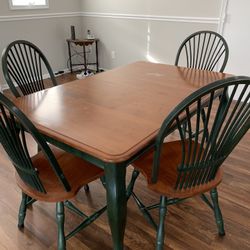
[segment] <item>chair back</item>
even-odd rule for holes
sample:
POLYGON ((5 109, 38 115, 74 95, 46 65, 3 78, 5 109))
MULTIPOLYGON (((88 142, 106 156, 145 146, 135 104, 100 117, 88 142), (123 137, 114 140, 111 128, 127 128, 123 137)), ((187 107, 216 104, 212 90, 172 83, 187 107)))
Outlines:
POLYGON ((178 152, 181 152, 176 169, 176 179, 174 189, 179 190, 196 187, 196 186, 208 183, 214 179, 219 168, 235 147, 250 127, 250 77, 233 77, 220 80, 201 88, 183 100, 168 116, 163 123, 156 140, 156 147, 154 155, 152 178, 154 184, 157 180, 160 167, 168 168, 168 166, 161 166, 161 152, 163 144, 169 140, 177 140, 179 147, 178 152))
POLYGON ((39 48, 30 42, 22 40, 16 40, 8 45, 6 49, 3 51, 2 58, 2 66, 4 77, 12 92, 17 98, 21 95, 27 95, 36 92, 45 88, 45 84, 43 78, 45 74, 49 74, 51 83, 52 84, 48 83, 48 86, 52 85, 53 86, 57 85, 53 72, 50 66, 48 61, 44 55, 39 48), (19 87, 19 92, 16 87, 17 86, 19 87))
POLYGON ((227 43, 223 37, 219 34, 215 32, 211 31, 199 31, 192 34, 185 39, 178 50, 176 57, 175 64, 177 66, 184 66, 190 68, 213 71, 217 65, 221 65, 219 71, 222 72, 224 71, 226 64, 228 60, 229 51, 227 43))
POLYGON ((0 140, 4 149, 8 155, 19 176, 24 182, 37 191, 44 193, 47 193, 39 177, 39 173, 34 165, 33 165, 27 145, 26 140, 26 131, 31 135, 38 145, 41 151, 50 164, 58 178, 59 178, 66 191, 70 191, 70 187, 54 155, 51 150, 42 136, 39 132, 31 122, 9 99, 0 93, 0 140))

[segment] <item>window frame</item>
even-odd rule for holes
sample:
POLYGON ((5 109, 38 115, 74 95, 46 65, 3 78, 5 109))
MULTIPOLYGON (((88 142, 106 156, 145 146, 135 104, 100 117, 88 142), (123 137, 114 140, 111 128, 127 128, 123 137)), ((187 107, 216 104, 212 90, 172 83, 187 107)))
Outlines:
POLYGON ((25 6, 21 5, 13 5, 13 1, 11 0, 9 0, 9 8, 12 10, 22 10, 37 9, 48 9, 49 7, 49 0, 45 0, 45 5, 23 5, 25 6))

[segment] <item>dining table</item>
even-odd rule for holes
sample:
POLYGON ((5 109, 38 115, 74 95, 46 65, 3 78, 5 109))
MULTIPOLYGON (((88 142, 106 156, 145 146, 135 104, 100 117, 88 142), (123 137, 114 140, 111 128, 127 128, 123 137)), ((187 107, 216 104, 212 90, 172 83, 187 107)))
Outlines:
POLYGON ((207 84, 230 76, 229 74, 174 66, 164 64, 139 61, 94 75, 81 80, 76 80, 15 99, 15 104, 24 112, 46 139, 50 143, 62 149, 78 156, 104 169, 105 173, 107 208, 107 213, 113 241, 113 249, 119 250, 124 249, 124 237, 126 222, 127 201, 126 188, 126 170, 128 166, 154 144, 155 139, 163 121, 175 106, 191 93, 207 84))

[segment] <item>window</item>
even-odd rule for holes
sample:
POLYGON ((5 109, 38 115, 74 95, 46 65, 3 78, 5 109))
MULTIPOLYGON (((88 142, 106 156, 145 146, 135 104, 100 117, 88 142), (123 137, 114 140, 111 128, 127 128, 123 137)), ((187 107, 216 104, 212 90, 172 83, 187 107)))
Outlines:
POLYGON ((48 0, 9 0, 9 4, 11 9, 31 9, 44 8, 48 8, 48 0))

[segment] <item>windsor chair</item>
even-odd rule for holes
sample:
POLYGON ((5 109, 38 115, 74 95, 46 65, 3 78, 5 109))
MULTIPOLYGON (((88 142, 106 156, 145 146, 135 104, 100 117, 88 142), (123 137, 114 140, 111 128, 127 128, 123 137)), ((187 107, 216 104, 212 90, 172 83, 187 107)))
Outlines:
POLYGON ((167 117, 164 121, 160 129, 153 148, 133 162, 134 171, 128 189, 128 197, 132 195, 143 214, 149 223, 154 226, 157 231, 157 238, 156 249, 163 249, 164 239, 164 221, 167 211, 167 206, 181 202, 188 198, 198 195, 207 203, 209 207, 213 210, 218 229, 219 235, 223 236, 225 234, 222 214, 219 205, 217 187, 222 180, 223 173, 222 168, 223 163, 233 150, 250 127, 250 77, 233 77, 217 81, 199 89, 183 100, 167 117), (140 172, 146 178, 149 189, 154 191, 160 195, 160 203, 148 206, 144 205, 137 195, 133 191, 134 184, 140 172), (159 208, 159 223, 157 224, 153 219, 149 210, 159 208), (205 121, 202 120, 202 112, 205 112, 206 117, 205 121), (211 200, 205 193, 210 191, 211 200), (187 129, 187 133, 184 132, 183 126, 187 129), (192 135, 195 130, 195 136, 192 135))
MULTIPOLYGON (((11 91, 15 97, 19 97, 22 95, 27 95, 44 89, 49 86, 56 86, 57 84, 53 71, 47 59, 40 49, 35 45, 29 41, 21 40, 16 40, 9 44, 4 50, 2 54, 2 68, 5 79, 11 91), (46 79, 46 85, 43 78, 45 74, 49 74, 50 79, 46 79)), ((89 185, 84 186, 85 191, 89 191, 89 185)))
POLYGON ((18 227, 23 228, 27 209, 34 201, 52 202, 56 203, 56 216, 58 227, 58 250, 66 249, 66 240, 70 238, 95 220, 106 210, 106 206, 100 209, 91 215, 88 216, 78 209, 69 199, 74 198, 81 187, 103 176, 104 172, 102 169, 95 166, 82 159, 48 144, 36 128, 26 116, 6 97, 0 93, 0 140, 4 149, 8 155, 16 171, 16 176, 17 184, 22 191, 22 200, 20 206, 18 218, 18 227), (64 229, 64 222, 65 218, 64 211, 65 206, 83 218, 83 222, 65 236, 64 229), (40 150, 37 154, 31 157, 26 141, 26 132, 30 134, 39 146, 40 150))
POLYGON ((4 50, 2 54, 2 68, 5 79, 15 97, 19 97, 22 95, 26 95, 45 89, 44 76, 46 74, 48 74, 50 78, 50 82, 47 83, 48 86, 56 86, 57 84, 54 74, 50 65, 48 61, 45 56, 39 48, 31 42, 23 40, 16 40, 9 44, 4 50))
POLYGON ((227 63, 229 54, 229 49, 226 40, 219 34, 215 32, 211 31, 199 31, 192 34, 185 39, 180 46, 177 52, 175 63, 176 66, 184 66, 190 68, 200 69, 212 71, 217 69, 215 68, 220 66, 218 71, 223 72, 227 63))
MULTIPOLYGON (((176 66, 184 66, 188 68, 192 68, 211 71, 216 70, 223 72, 227 63, 229 54, 229 49, 226 40, 219 34, 212 31, 208 31, 199 31, 192 34, 185 39, 180 46, 177 52, 175 63, 176 66)), ((205 119, 203 110, 202 112, 202 116, 205 119)), ((183 127, 185 128, 185 124, 183 127)))

